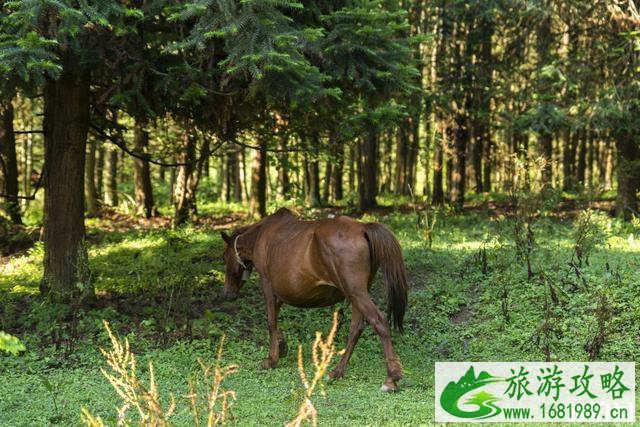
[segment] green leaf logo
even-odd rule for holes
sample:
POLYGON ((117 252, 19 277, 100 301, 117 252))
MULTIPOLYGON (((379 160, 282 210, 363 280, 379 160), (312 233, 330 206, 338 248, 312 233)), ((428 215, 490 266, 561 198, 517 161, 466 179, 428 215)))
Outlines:
POLYGON ((477 378, 472 365, 463 377, 457 382, 451 381, 444 389, 440 398, 440 404, 445 411, 454 416, 467 419, 474 418, 480 419, 493 417, 501 413, 501 409, 494 404, 500 399, 485 391, 480 391, 467 399, 464 403, 477 406, 476 411, 467 411, 463 410, 458 407, 459 401, 468 393, 485 385, 490 383, 504 381, 501 378, 492 376, 485 371, 481 371, 477 378))

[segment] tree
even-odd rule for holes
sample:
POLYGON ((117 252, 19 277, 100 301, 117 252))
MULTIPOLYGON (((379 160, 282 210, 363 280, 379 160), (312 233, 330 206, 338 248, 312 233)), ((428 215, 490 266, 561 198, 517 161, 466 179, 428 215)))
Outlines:
POLYGON ((11 98, 7 98, 3 102, 0 98, 0 171, 2 179, 0 182, 0 189, 6 199, 5 208, 11 220, 15 224, 22 224, 22 221, 18 196, 19 196, 19 182, 15 135, 13 126, 14 114, 14 109, 11 98))
MULTIPOLYGON (((135 197, 137 214, 143 216, 148 219, 155 215, 155 210, 151 180, 150 165, 148 159, 138 157, 134 159, 134 171, 135 197)), ((146 127, 148 123, 145 116, 137 117, 134 128, 134 145, 136 154, 143 156, 148 155, 149 139, 149 133, 146 127)))
POLYGON ((332 14, 325 16, 330 30, 323 42, 325 56, 329 62, 327 70, 343 93, 342 97, 347 99, 347 93, 358 106, 358 111, 351 117, 352 127, 357 129, 360 143, 362 181, 359 187, 359 210, 366 210, 376 206, 376 198, 378 191, 378 144, 380 131, 406 116, 404 106, 390 101, 395 96, 401 96, 417 89, 413 84, 413 79, 418 73, 412 61, 412 54, 407 36, 408 28, 405 12, 399 10, 395 7, 376 0, 359 0, 336 9, 332 14))
POLYGON ((83 188, 86 144, 90 121, 90 92, 92 72, 110 57, 116 57, 118 51, 110 51, 112 37, 123 37, 129 29, 128 24, 139 16, 137 10, 116 2, 77 3, 44 1, 46 2, 12 2, 8 4, 1 25, 10 30, 4 33, 0 50, 1 63, 12 76, 24 82, 35 81, 43 83, 45 156, 44 179, 45 198, 44 209, 44 274, 40 290, 52 300, 68 301, 93 293, 88 278, 87 257, 84 242, 84 211, 83 188))

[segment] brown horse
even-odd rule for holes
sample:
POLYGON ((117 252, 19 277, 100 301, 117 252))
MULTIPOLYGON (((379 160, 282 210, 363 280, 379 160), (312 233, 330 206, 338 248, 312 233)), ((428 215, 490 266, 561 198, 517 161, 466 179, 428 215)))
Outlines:
POLYGON ((402 376, 402 368, 392 346, 389 323, 369 296, 369 289, 379 265, 383 269, 389 312, 396 327, 402 332, 408 290, 401 248, 394 235, 385 227, 377 223, 361 223, 346 216, 312 221, 302 221, 286 208, 281 210, 252 225, 242 227, 229 236, 223 232, 222 237, 226 243, 225 253, 226 273, 223 295, 228 299, 235 299, 251 268, 257 269, 261 279, 261 286, 266 302, 270 342, 268 358, 262 363, 265 368, 274 368, 286 345, 277 325, 278 312, 283 302, 298 307, 320 307, 332 305, 346 298, 352 304, 352 315, 346 349, 336 368, 330 374, 331 379, 344 377, 345 368, 366 322, 370 324, 381 339, 388 375, 382 387, 382 391, 395 391, 402 376))

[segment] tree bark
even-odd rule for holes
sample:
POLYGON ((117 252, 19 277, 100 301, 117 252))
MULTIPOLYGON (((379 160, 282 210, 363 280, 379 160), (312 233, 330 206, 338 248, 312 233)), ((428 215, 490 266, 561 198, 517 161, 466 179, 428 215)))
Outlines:
POLYGON ((440 137, 436 137, 434 143, 433 176, 433 189, 432 200, 435 205, 442 205, 444 201, 443 174, 444 158, 444 148, 447 131, 443 124, 440 137))
POLYGON ((458 116, 454 140, 452 158, 451 185, 451 202, 454 208, 459 211, 463 210, 466 188, 466 149, 468 144, 469 136, 468 124, 466 117, 458 116))
MULTIPOLYGON (((150 169, 150 165, 148 160, 134 157, 134 178, 135 190, 136 214, 143 216, 148 219, 155 215, 155 211, 150 169)), ((137 117, 134 127, 134 149, 136 154, 143 155, 148 155, 149 138, 149 134, 146 128, 148 121, 145 117, 137 117)))
POLYGON ((332 183, 334 200, 338 201, 344 199, 343 180, 344 158, 344 145, 340 140, 336 144, 336 155, 335 166, 333 169, 332 183))
POLYGON ((97 149, 96 168, 96 179, 95 184, 98 200, 103 200, 103 193, 104 189, 103 186, 104 182, 103 182, 105 159, 105 152, 104 145, 100 143, 100 147, 97 149))
POLYGON ((96 159, 96 143, 95 139, 90 139, 88 142, 88 152, 85 159, 85 175, 84 180, 85 202, 85 207, 87 216, 94 217, 98 215, 98 208, 97 193, 95 185, 96 159))
POLYGON ((578 159, 576 173, 577 181, 581 186, 585 186, 586 170, 587 148, 586 140, 586 136, 584 131, 578 132, 576 137, 578 141, 579 148, 578 153, 578 159))
POLYGON ((175 181, 174 200, 175 211, 174 216, 174 226, 179 226, 187 222, 190 214, 194 209, 192 205, 195 203, 189 190, 190 182, 193 178, 193 173, 195 169, 195 135, 190 134, 191 125, 186 123, 183 138, 183 150, 178 156, 179 162, 186 164, 179 166, 175 181))
POLYGON ((0 185, 0 191, 8 196, 4 202, 6 211, 13 223, 18 224, 22 224, 19 200, 19 182, 15 135, 13 126, 14 116, 14 108, 10 99, 0 105, 0 171, 2 174, 2 181, 3 185, 0 185))
MULTIPOLYGON (((553 39, 552 26, 552 13, 549 9, 544 12, 545 14, 540 20, 537 31, 536 38, 536 47, 538 55, 538 62, 537 67, 540 74, 544 67, 550 65, 552 62, 551 52, 553 39)), ((552 186, 553 172, 552 168, 553 154, 553 131, 551 123, 545 123, 539 131, 538 140, 541 154, 545 161, 542 171, 542 183, 543 187, 552 186)), ((537 75, 537 85, 538 95, 540 99, 538 108, 545 110, 550 106, 548 104, 554 102, 553 97, 552 79, 543 75, 537 75)), ((546 113, 543 113, 543 120, 547 120, 546 113)), ((549 7, 543 2, 542 6, 549 7)))
MULTIPOLYGON (((196 166, 194 173, 192 177, 189 181, 188 190, 188 198, 193 201, 190 205, 190 215, 195 218, 198 214, 197 207, 197 190, 200 182, 205 173, 208 156, 204 156, 206 157, 200 159, 196 166)), ((200 153, 207 153, 210 148, 210 140, 205 134, 200 153)))
POLYGON ((616 137, 617 157, 617 183, 616 216, 629 221, 634 215, 638 215, 638 208, 637 193, 640 187, 640 144, 634 139, 634 135, 628 132, 624 132, 616 137))
POLYGON ((88 72, 79 71, 79 62, 67 54, 63 61, 63 71, 58 80, 47 79, 44 89, 44 136, 45 144, 44 187, 45 192, 44 207, 44 273, 40 291, 51 300, 61 302, 69 302, 85 296, 90 297, 94 294, 89 278, 87 255, 84 239, 85 234, 83 189, 84 183, 85 151, 90 118, 89 114, 90 76, 88 72))
POLYGON ((356 162, 358 149, 356 144, 352 144, 349 148, 348 167, 348 177, 349 191, 353 194, 356 190, 356 175, 358 174, 356 170, 356 162))
POLYGON ((308 159, 307 164, 307 178, 308 182, 307 201, 311 207, 317 207, 321 205, 320 192, 319 163, 318 154, 319 156, 319 145, 320 143, 318 134, 313 134, 311 142, 312 146, 311 153, 311 158, 308 159))
POLYGON ((407 177, 409 144, 409 140, 406 121, 400 125, 396 137, 396 160, 394 189, 396 194, 405 194, 406 192, 405 188, 407 177))
POLYGON ((482 132, 482 128, 474 128, 475 132, 471 139, 472 143, 472 147, 471 151, 472 153, 473 173, 475 185, 475 190, 478 195, 484 192, 483 171, 483 163, 484 143, 484 139, 477 134, 482 132))
POLYGON ((118 162, 118 149, 114 146, 110 146, 107 153, 106 170, 106 178, 105 201, 107 205, 114 207, 118 206, 118 192, 117 188, 118 162))
POLYGON ((289 175, 289 154, 286 150, 288 145, 288 136, 287 132, 283 131, 280 140, 280 147, 281 151, 278 156, 279 164, 278 174, 279 190, 279 194, 281 198, 286 200, 290 195, 291 189, 291 185, 289 175))
POLYGON ((491 192, 492 146, 493 144, 491 132, 492 120, 491 102, 492 96, 494 61, 492 53, 492 40, 494 32, 494 24, 491 17, 487 15, 487 10, 484 14, 480 19, 478 28, 480 35, 478 60, 479 64, 478 68, 477 89, 479 109, 476 113, 477 122, 476 131, 476 144, 480 144, 483 147, 477 147, 480 151, 481 163, 476 167, 484 169, 476 172, 477 188, 478 192, 491 192))
MULTIPOLYGON (((323 186, 323 192, 322 197, 323 203, 327 204, 329 201, 331 194, 330 195, 331 185, 331 179, 333 171, 333 159, 328 159, 325 164, 325 170, 323 186)), ((333 152, 333 146, 332 149, 333 152)))
POLYGON ((227 153, 227 195, 227 201, 234 201, 239 203, 242 202, 242 182, 240 172, 240 160, 239 149, 234 143, 227 153))
POLYGON ((359 188, 359 211, 365 211, 377 207, 377 203, 376 199, 378 191, 378 136, 375 130, 372 129, 373 124, 369 124, 367 129, 364 134, 361 141, 361 171, 362 177, 359 188))
POLYGON ((264 217, 266 216, 266 198, 267 176, 267 160, 266 141, 260 141, 259 149, 255 150, 252 163, 251 186, 250 213, 255 216, 264 217))

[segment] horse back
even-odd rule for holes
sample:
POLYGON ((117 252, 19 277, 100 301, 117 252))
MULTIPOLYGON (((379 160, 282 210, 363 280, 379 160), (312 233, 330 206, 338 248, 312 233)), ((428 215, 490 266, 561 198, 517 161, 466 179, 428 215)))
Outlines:
POLYGON ((294 299, 299 298, 298 305, 324 303, 328 305, 336 302, 335 300, 351 293, 350 285, 356 283, 361 287, 368 288, 372 272, 368 243, 364 235, 364 225, 348 217, 341 217, 310 221, 301 221, 294 217, 272 221, 264 226, 256 246, 258 258, 256 265, 258 270, 273 286, 275 291, 288 303, 295 303, 294 299))

